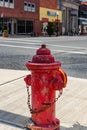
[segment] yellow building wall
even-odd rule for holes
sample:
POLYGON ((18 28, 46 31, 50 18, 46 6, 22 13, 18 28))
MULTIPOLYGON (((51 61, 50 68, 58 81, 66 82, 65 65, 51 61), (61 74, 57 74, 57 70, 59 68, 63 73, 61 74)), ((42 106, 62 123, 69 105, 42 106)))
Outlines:
POLYGON ((52 12, 57 13, 58 12, 59 13, 58 17, 58 21, 59 19, 61 23, 62 21, 62 11, 60 10, 55 10, 47 8, 40 7, 40 21, 42 21, 42 18, 48 18, 48 21, 51 22, 55 21, 57 18, 57 16, 48 16, 47 12, 49 11, 52 12))

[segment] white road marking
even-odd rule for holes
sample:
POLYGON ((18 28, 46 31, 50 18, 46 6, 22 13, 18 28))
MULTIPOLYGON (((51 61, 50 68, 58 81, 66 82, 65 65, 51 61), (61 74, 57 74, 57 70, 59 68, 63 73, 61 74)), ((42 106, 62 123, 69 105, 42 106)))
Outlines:
POLYGON ((58 37, 22 37, 18 38, 20 37, 16 38, 15 37, 11 38, 11 37, 6 38, 0 37, 0 40, 5 41, 31 41, 32 43, 32 41, 36 43, 37 42, 42 42, 40 43, 44 42, 45 44, 46 40, 53 41, 74 41, 87 40, 87 37, 85 36, 60 36, 58 37))
POLYGON ((9 45, 4 44, 0 44, 0 46, 3 46, 15 48, 23 48, 30 49, 28 48, 37 49, 39 47, 33 47, 25 46, 21 46, 11 45, 7 44, 9 45))
POLYGON ((18 39, 20 38, 14 39, 16 38, 12 39, 11 38, 7 39, 0 39, 4 42, 6 42, 10 41, 11 42, 20 41, 20 44, 23 40, 23 42, 27 42, 31 41, 32 42, 39 43, 40 42, 41 43, 43 41, 39 40, 27 39, 20 39, 22 38, 18 39))
MULTIPOLYGON (((28 40, 27 42, 26 41, 20 41, 21 40, 17 41, 16 39, 17 43, 26 44, 27 45, 28 44, 28 45, 31 44, 31 45, 37 45, 37 44, 35 44, 35 43, 40 43, 41 44, 42 43, 43 44, 43 41, 36 41, 36 40, 35 41, 34 40, 28 40), (30 41, 32 41, 30 42, 30 41), (36 42, 34 43, 34 42, 36 42)), ((52 45, 52 44, 45 44, 49 46, 52 46, 52 47, 62 47, 62 48, 69 48, 70 49, 71 48, 71 49, 81 49, 81 50, 85 50, 86 48, 82 48, 82 47, 71 47, 72 46, 52 45)), ((5 43, 15 43, 15 41, 4 41, 5 43)), ((2 45, 4 45, 3 43, 2 45)), ((26 47, 25 47, 26 48, 26 47)), ((32 48, 33 48, 33 47, 32 48)))
MULTIPOLYGON (((35 49, 33 50, 37 49, 39 48, 37 47, 44 43, 44 39, 46 42, 46 38, 47 39, 53 40, 54 38, 54 40, 65 41, 65 39, 69 40, 67 39, 73 40, 77 39, 81 40, 82 38, 84 39, 86 38, 87 40, 87 37, 65 37, 61 36, 63 37, 50 37, 52 38, 46 37, 42 37, 38 39, 39 38, 4 38, 6 39, 0 38, 2 40, 3 44, 0 44, 0 46, 4 47, 7 46, 5 47, 19 48, 24 49, 22 48, 27 49, 35 49), (19 44, 21 45, 15 45, 16 42, 19 44), (10 46, 10 43, 14 43, 12 44, 10 46), (31 45, 35 45, 36 46, 31 46, 31 45)), ((54 49, 51 48, 51 51, 58 52, 68 53, 83 54, 87 54, 87 48, 79 47, 75 46, 77 47, 68 46, 60 45, 59 44, 55 45, 47 43, 47 45, 46 43, 47 47, 54 47, 56 48, 54 49)))
MULTIPOLYGON (((62 50, 56 49, 58 50, 54 49, 51 49, 51 51, 59 52, 68 53, 81 54, 87 54, 86 52, 81 51, 77 50, 79 51, 72 50, 74 51, 66 50, 62 50)), ((33 49, 35 49, 33 50, 38 49, 38 47, 34 47, 26 46, 21 46, 11 45, 7 44, 9 45, 4 44, 0 44, 0 46, 4 47, 4 46, 8 47, 17 48, 21 48, 30 49, 28 48, 33 49)), ((60 47, 62 47, 61 45, 60 47)), ((69 48, 68 46, 67 48, 69 48)), ((66 47, 66 46, 65 45, 65 47, 66 47)), ((70 46, 70 48, 71 48, 71 47, 70 46)), ((74 48, 75 50, 75 47, 74 48)), ((77 48, 76 47, 76 49, 77 49, 77 48)), ((82 48, 81 47, 81 49, 82 49, 82 48)))
POLYGON ((8 41, 2 41, 5 43, 14 43, 18 42, 16 43, 25 44, 33 44, 38 43, 42 43, 40 40, 39 42, 37 41, 33 42, 35 41, 28 41, 30 40, 26 41, 17 41, 16 39, 16 42, 14 41, 10 41, 6 40, 8 41))

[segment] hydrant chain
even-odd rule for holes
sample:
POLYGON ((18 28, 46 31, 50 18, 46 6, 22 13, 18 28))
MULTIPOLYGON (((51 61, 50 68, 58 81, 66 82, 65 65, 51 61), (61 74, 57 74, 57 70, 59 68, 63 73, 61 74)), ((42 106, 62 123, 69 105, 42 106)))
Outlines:
POLYGON ((32 111, 30 103, 30 98, 29 87, 30 86, 26 85, 28 96, 28 102, 27 100, 28 107, 31 113, 32 113, 32 111))
POLYGON ((29 87, 30 86, 26 85, 28 96, 28 102, 27 100, 28 107, 31 113, 34 114, 42 112, 46 110, 50 107, 55 103, 57 102, 55 101, 59 101, 58 100, 62 94, 63 90, 63 89, 60 90, 58 95, 57 98, 55 98, 54 102, 50 103, 41 103, 47 107, 43 107, 42 109, 38 110, 34 110, 31 108, 30 101, 30 96, 29 87))

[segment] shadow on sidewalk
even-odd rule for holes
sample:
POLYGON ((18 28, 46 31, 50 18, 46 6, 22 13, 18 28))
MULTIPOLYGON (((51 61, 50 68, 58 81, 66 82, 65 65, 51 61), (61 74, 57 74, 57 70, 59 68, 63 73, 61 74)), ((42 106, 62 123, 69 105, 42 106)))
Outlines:
MULTIPOLYGON (((17 114, 2 110, 0 110, 0 122, 4 124, 10 125, 14 127, 18 127, 22 129, 26 129, 26 125, 29 117, 24 116, 17 114)), ((72 126, 73 127, 68 128, 61 126, 61 129, 59 130, 87 130, 87 126, 84 126, 80 125, 77 121, 77 123, 72 126)))
POLYGON ((26 125, 29 117, 28 117, 21 115, 9 112, 8 111, 0 110, 0 122, 2 122, 4 124, 10 125, 16 127, 22 128, 26 128, 26 125))
POLYGON ((79 124, 81 123, 76 122, 78 123, 74 124, 71 128, 64 129, 67 130, 87 130, 87 126, 83 126, 79 124))

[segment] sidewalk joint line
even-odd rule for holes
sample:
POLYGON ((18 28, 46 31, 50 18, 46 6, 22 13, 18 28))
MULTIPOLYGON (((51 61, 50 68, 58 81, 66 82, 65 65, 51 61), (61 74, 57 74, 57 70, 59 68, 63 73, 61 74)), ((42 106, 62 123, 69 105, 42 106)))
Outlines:
POLYGON ((19 77, 15 79, 13 79, 11 80, 0 84, 0 86, 2 86, 10 83, 20 79, 24 77, 25 77, 25 75, 20 77, 19 77))

